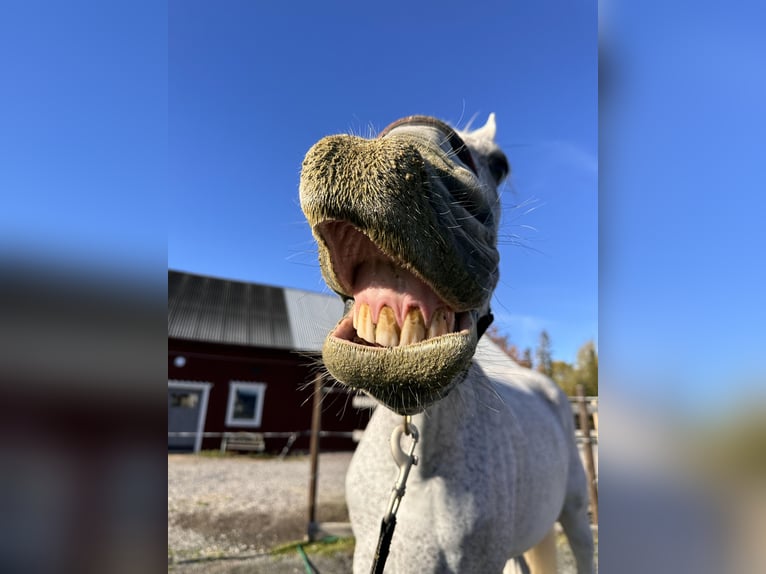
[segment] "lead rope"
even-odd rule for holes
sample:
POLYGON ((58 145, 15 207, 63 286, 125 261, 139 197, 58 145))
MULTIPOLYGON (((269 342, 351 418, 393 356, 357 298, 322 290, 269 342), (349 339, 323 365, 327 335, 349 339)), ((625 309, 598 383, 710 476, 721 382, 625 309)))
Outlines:
POLYGON ((401 500, 405 493, 406 483, 411 467, 418 464, 418 459, 414 454, 415 447, 419 439, 419 433, 417 428, 411 421, 411 416, 405 416, 403 423, 393 430, 390 440, 392 455, 399 468, 399 474, 392 490, 388 507, 381 524, 380 533, 370 574, 382 574, 384 569, 396 523, 396 516, 401 500), (401 448, 400 441, 402 433, 412 437, 412 442, 407 453, 401 448))
MULTIPOLYGON (((390 441, 392 455, 399 468, 399 474, 392 490, 391 496, 387 510, 381 523, 381 528, 370 574, 382 574, 389 554, 390 546, 396 525, 396 516, 401 500, 405 493, 406 483, 411 467, 418 464, 418 459, 414 454, 415 447, 419 439, 419 433, 417 428, 411 421, 411 415, 405 415, 402 424, 394 428, 390 441), (402 433, 412 437, 412 441, 408 454, 401 448, 400 441, 402 433)), ((491 324, 494 318, 489 308, 486 314, 477 319, 477 338, 480 338, 491 324)))

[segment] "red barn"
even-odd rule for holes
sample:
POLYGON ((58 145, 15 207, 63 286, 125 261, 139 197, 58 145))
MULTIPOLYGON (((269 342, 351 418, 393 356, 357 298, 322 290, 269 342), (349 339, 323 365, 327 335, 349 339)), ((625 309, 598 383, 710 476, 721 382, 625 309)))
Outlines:
MULTIPOLYGON (((294 449, 307 450, 312 416, 312 400, 320 350, 325 337, 342 315, 344 306, 337 296, 279 287, 220 279, 169 270, 168 276, 168 449, 172 451, 195 451, 220 448, 225 433, 252 432, 264 440, 266 451, 280 452, 291 439, 294 449)), ((350 433, 366 426, 371 412, 365 401, 344 389, 326 384, 323 393, 322 424, 322 449, 351 451, 356 445, 350 433)))

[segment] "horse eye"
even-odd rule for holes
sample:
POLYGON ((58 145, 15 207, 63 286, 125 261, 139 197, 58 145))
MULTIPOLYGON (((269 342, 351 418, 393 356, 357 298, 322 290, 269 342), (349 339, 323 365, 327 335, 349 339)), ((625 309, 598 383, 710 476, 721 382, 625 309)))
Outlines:
POLYGON ((500 183, 508 174, 510 170, 509 164, 505 154, 501 151, 498 150, 489 155, 488 160, 488 167, 493 178, 495 179, 496 183, 500 183))

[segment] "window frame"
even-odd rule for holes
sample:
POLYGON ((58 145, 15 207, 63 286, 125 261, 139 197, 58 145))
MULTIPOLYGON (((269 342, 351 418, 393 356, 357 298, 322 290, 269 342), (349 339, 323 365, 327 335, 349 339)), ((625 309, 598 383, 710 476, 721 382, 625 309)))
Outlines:
POLYGON ((229 394, 227 403, 226 418, 225 423, 227 427, 236 427, 257 428, 261 426, 262 422, 262 417, 265 400, 265 395, 267 384, 262 382, 233 380, 229 382, 229 394), (243 419, 234 417, 234 409, 238 389, 245 389, 256 392, 258 396, 255 415, 253 419, 243 419))

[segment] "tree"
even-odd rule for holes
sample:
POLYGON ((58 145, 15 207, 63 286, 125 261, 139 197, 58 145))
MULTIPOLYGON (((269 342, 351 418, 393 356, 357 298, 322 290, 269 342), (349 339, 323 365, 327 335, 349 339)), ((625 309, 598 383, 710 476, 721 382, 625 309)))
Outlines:
MULTIPOLYGON (((578 351, 575 365, 559 360, 553 360, 550 336, 544 329, 540 335, 540 340, 534 355, 537 362, 536 369, 553 379, 556 383, 568 395, 573 397, 576 393, 576 387, 578 383, 583 384, 586 395, 591 396, 598 396, 598 355, 595 342, 590 340, 583 344, 578 351)), ((528 368, 534 368, 531 348, 525 348, 522 354, 516 345, 510 342, 508 336, 501 334, 496 326, 491 326, 485 334, 519 365, 528 368)))
POLYGON ((510 357, 518 364, 528 368, 532 368, 532 363, 531 350, 527 347, 521 355, 517 346, 509 341, 509 337, 500 333, 499 329, 494 324, 487 329, 485 335, 487 336, 496 344, 510 357))
POLYGON ((552 376, 552 354, 550 338, 546 330, 542 330, 540 334, 540 340, 536 352, 537 370, 542 373, 548 376, 552 376))
POLYGON ((552 361, 552 371, 550 376, 562 389, 567 395, 572 396, 576 395, 576 388, 578 383, 583 384, 586 396, 598 396, 598 357, 595 344, 592 340, 582 345, 578 351, 575 365, 562 361, 552 361))
POLYGON ((564 361, 552 361, 551 368, 551 377, 566 394, 573 397, 576 393, 576 387, 577 381, 575 367, 571 364, 564 361))
POLYGON ((528 368, 533 368, 532 352, 530 348, 525 348, 523 353, 523 357, 517 361, 519 365, 528 368))
POLYGON ((509 350, 513 345, 510 343, 507 335, 502 335, 496 325, 492 325, 486 330, 485 335, 502 349, 505 353, 510 355, 509 350))
POLYGON ((578 381, 584 385, 586 395, 592 396, 598 394, 598 357, 595 342, 591 340, 585 343, 578 351, 577 356, 576 368, 578 381))

